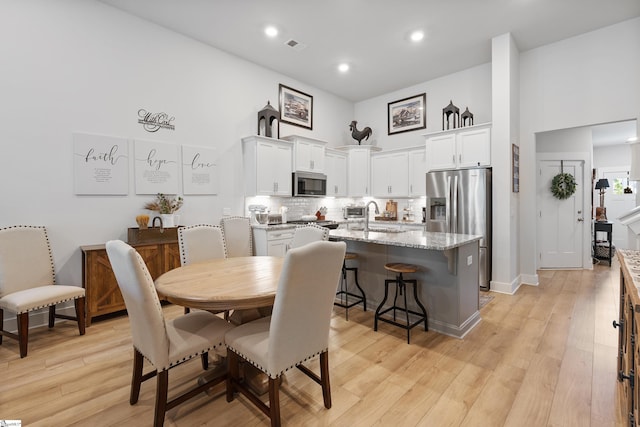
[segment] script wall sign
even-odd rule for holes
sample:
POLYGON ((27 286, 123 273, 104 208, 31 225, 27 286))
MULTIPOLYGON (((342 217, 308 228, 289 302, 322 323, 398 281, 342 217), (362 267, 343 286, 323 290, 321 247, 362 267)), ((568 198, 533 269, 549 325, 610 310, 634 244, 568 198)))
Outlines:
POLYGON ((170 116, 164 112, 155 113, 149 112, 143 108, 138 111, 138 123, 143 125, 144 129, 149 132, 156 132, 162 128, 171 130, 175 130, 175 126, 172 124, 176 117, 170 116))

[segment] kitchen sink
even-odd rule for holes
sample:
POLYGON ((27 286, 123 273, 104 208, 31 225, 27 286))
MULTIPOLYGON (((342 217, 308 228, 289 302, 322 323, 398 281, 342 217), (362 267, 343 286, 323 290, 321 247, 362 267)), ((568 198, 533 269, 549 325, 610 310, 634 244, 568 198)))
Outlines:
MULTIPOLYGON (((372 232, 393 233, 402 233, 408 231, 402 229, 386 227, 369 227, 369 231, 372 232)), ((351 227, 350 230, 355 231, 364 231, 364 227, 351 227)))

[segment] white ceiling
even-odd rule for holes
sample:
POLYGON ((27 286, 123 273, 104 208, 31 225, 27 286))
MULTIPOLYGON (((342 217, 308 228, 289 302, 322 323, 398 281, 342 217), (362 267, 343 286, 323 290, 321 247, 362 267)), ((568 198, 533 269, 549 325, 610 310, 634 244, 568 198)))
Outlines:
POLYGON ((491 62, 491 38, 510 32, 521 52, 635 17, 640 16, 640 0, 310 0, 99 0, 137 16, 313 86, 355 102, 370 98, 482 64, 491 62), (427 36, 420 43, 414 44, 408 41, 409 32, 422 29, 427 36), (268 23, 277 26, 281 33, 274 39, 266 38, 263 31, 268 23), (348 62, 352 67, 347 74, 340 74, 335 67, 341 62, 348 62), (292 38, 306 47, 299 51, 284 44, 292 38))
POLYGON ((632 137, 636 136, 637 128, 636 120, 629 120, 631 121, 626 121, 604 124, 591 127, 592 135, 592 141, 593 147, 598 147, 625 144, 630 142, 627 140, 632 137))

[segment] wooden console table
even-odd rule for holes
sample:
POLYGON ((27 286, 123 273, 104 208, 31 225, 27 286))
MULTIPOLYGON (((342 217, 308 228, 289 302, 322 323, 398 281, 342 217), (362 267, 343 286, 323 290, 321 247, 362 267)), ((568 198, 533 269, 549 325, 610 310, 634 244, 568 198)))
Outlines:
POLYGON ((596 221, 594 224, 594 236, 593 244, 594 258, 604 259, 608 259, 609 263, 609 266, 611 266, 613 253, 612 252, 613 245, 612 243, 612 239, 613 223, 609 222, 600 222, 596 221), (597 254, 597 232, 606 232, 609 246, 609 257, 599 257, 597 254))
MULTIPOLYGON (((86 326, 89 327, 94 317, 126 310, 125 304, 119 289, 108 258, 104 244, 97 245, 81 246, 82 256, 82 280, 86 293, 86 326)), ((177 240, 160 243, 145 243, 131 244, 140 254, 144 260, 151 275, 154 280, 165 272, 180 266, 180 258, 177 240)))

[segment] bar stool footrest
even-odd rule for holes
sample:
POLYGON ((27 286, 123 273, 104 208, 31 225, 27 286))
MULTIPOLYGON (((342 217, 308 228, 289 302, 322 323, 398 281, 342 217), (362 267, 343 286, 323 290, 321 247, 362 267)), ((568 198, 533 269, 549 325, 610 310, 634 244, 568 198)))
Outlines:
POLYGON ((376 317, 378 321, 382 321, 404 329, 409 330, 423 322, 427 319, 423 313, 418 312, 411 310, 407 310, 403 307, 396 306, 392 306, 381 311, 377 313, 375 317, 376 317), (382 317, 382 315, 394 309, 401 311, 402 313, 407 312, 413 315, 418 317, 417 320, 411 323, 407 324, 403 322, 399 322, 392 319, 382 317))
POLYGON ((339 301, 334 301, 334 305, 343 308, 350 308, 355 306, 359 304, 364 304, 364 299, 361 295, 357 295, 353 293, 345 291, 338 291, 336 294, 336 298, 342 295, 346 295, 346 303, 339 301), (348 301, 350 296, 352 298, 352 302, 350 304, 348 301))

